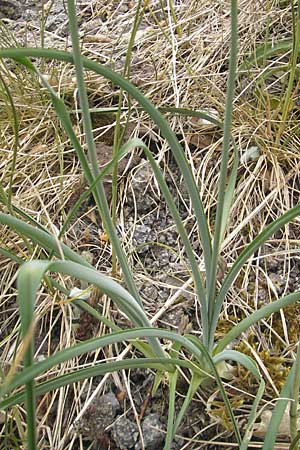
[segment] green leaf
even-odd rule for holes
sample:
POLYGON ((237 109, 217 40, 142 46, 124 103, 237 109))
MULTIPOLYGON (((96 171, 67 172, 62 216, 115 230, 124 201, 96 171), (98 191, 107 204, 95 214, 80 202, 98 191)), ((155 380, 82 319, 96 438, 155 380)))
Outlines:
POLYGON ((250 412, 248 420, 242 443, 239 450, 247 450, 248 446, 249 443, 253 433, 253 429, 257 416, 257 410, 265 389, 265 381, 261 380, 257 394, 251 408, 251 412, 250 412))
POLYGON ((222 361, 232 360, 242 365, 260 381, 259 388, 251 409, 243 439, 240 450, 247 450, 248 445, 252 436, 253 431, 253 427, 256 419, 257 410, 265 389, 265 383, 261 376, 259 371, 254 361, 248 356, 241 353, 237 351, 231 350, 225 350, 218 354, 213 358, 215 365, 222 361))
POLYGON ((269 317, 272 314, 279 311, 281 309, 300 300, 300 292, 296 292, 288 295, 267 305, 263 307, 251 314, 236 325, 227 333, 225 337, 220 340, 216 345, 213 353, 217 354, 223 350, 235 339, 245 331, 249 329, 253 325, 262 319, 269 317))
POLYGON ((224 299, 229 289, 245 263, 253 253, 257 250, 275 233, 282 227, 296 217, 300 215, 300 206, 298 205, 292 208, 270 224, 249 244, 246 247, 241 253, 234 263, 222 284, 220 291, 216 299, 214 307, 213 319, 211 324, 210 335, 210 344, 209 348, 212 349, 214 344, 214 336, 224 299))
POLYGON ((235 193, 235 188, 238 168, 239 160, 238 155, 238 151, 236 145, 234 145, 234 160, 233 165, 225 193, 223 211, 221 223, 220 242, 223 241, 228 223, 232 205, 235 193))
POLYGON ((242 365, 243 366, 254 375, 257 379, 261 379, 261 376, 257 367, 252 358, 240 352, 233 350, 224 350, 213 357, 213 360, 216 365, 222 361, 225 361, 232 360, 242 365))
POLYGON ((192 272, 193 278, 196 286, 196 290, 201 307, 201 314, 203 329, 204 341, 208 341, 208 322, 205 290, 203 285, 197 261, 187 233, 179 212, 176 206, 175 202, 162 173, 152 154, 146 145, 139 139, 135 139, 136 145, 143 149, 152 168, 153 172, 166 201, 175 223, 185 249, 192 272))
POLYGON ((225 404, 226 409, 231 420, 237 440, 240 445, 241 441, 241 438, 238 426, 235 419, 231 405, 223 385, 223 383, 219 375, 216 365, 207 350, 203 345, 199 339, 192 335, 187 335, 186 337, 189 341, 195 345, 195 347, 202 351, 203 356, 200 360, 198 359, 200 363, 200 367, 208 372, 212 373, 215 377, 223 399, 225 404))
POLYGON ((267 432, 264 439, 264 444, 261 450, 273 450, 275 445, 276 439, 280 424, 290 398, 292 390, 292 386, 295 374, 295 364, 293 364, 285 383, 281 391, 280 397, 277 401, 271 417, 267 432))
MULTIPOLYGON (((37 261, 33 261, 25 265, 21 266, 17 280, 18 290, 18 303, 20 312, 21 328, 21 336, 25 349, 24 363, 25 368, 29 368, 33 365, 34 357, 33 318, 35 302, 35 295, 45 271, 49 265, 49 262, 37 261)), ((28 425, 27 434, 28 448, 32 450, 36 449, 37 434, 36 429, 36 398, 34 386, 34 379, 30 379, 25 386, 26 397, 27 427, 28 425)))
POLYGON ((192 377, 189 384, 188 392, 185 394, 184 401, 175 421, 173 433, 173 439, 176 432, 177 430, 180 425, 183 418, 186 413, 191 402, 199 387, 205 378, 205 376, 199 374, 199 373, 194 372, 192 372, 192 377))
POLYGON ((60 256, 60 250, 62 250, 65 258, 70 260, 81 264, 87 266, 92 267, 85 259, 70 249, 68 246, 61 242, 58 243, 57 238, 46 232, 36 228, 8 214, 0 213, 0 223, 8 226, 16 231, 19 235, 24 235, 30 239, 35 243, 46 249, 53 251, 56 256, 60 256))
POLYGON ((165 371, 157 371, 154 378, 152 390, 152 395, 153 397, 156 393, 161 383, 165 376, 165 371))
POLYGON ((265 59, 265 58, 269 58, 279 54, 287 52, 288 50, 292 50, 293 44, 293 40, 289 39, 285 39, 277 42, 270 42, 266 44, 265 43, 260 46, 258 46, 253 54, 246 58, 239 68, 239 73, 246 70, 253 65, 259 63, 265 59))
MULTIPOLYGON (((231 0, 230 17, 231 24, 230 45, 229 70, 227 82, 225 111, 222 150, 222 155, 220 171, 218 182, 218 190, 216 216, 214 227, 214 231, 210 264, 206 273, 207 297, 207 303, 209 323, 209 341, 205 342, 206 346, 212 350, 211 342, 215 331, 210 325, 213 320, 215 307, 216 279, 222 235, 224 231, 224 212, 226 196, 225 194, 227 181, 229 154, 231 138, 232 115, 233 109, 235 88, 236 70, 238 54, 238 13, 237 0, 231 0)), ((227 201, 231 201, 230 197, 232 185, 236 181, 234 172, 227 195, 227 201)))
MULTIPOLYGON (((150 116, 160 129, 162 134, 168 142, 186 183, 197 220, 198 229, 204 253, 204 257, 207 270, 209 269, 211 256, 211 248, 210 235, 204 210, 195 180, 183 150, 178 141, 175 135, 161 114, 141 92, 129 82, 121 76, 104 66, 81 56, 83 65, 85 68, 93 71, 105 77, 129 93, 132 97, 136 99, 142 107, 150 116)), ((0 50, 0 58, 12 58, 28 56, 34 57, 49 58, 73 63, 74 59, 72 54, 51 49, 39 49, 35 48, 29 49, 21 48, 23 49, 4 49, 0 50)))
POLYGON ((164 450, 170 450, 174 433, 174 422, 175 410, 176 388, 178 376, 178 372, 177 370, 172 373, 171 372, 168 374, 169 380, 169 398, 168 413, 167 430, 165 442, 164 450))
MULTIPOLYGON (((152 368, 156 370, 166 370, 168 366, 178 366, 190 368, 189 362, 177 359, 161 358, 140 358, 138 359, 134 359, 118 361, 106 363, 99 363, 87 368, 74 370, 70 373, 65 374, 40 383, 36 383, 34 388, 36 396, 58 389, 66 385, 69 385, 90 378, 125 369, 141 368, 145 369, 152 368), (169 365, 166 367, 166 362, 169 365)), ((15 394, 10 395, 0 402, 0 409, 5 410, 10 407, 25 402, 25 392, 22 391, 15 394)), ((36 371, 32 370, 26 370, 15 376, 14 385, 23 386, 22 376, 25 376, 25 380, 30 379, 36 371)))

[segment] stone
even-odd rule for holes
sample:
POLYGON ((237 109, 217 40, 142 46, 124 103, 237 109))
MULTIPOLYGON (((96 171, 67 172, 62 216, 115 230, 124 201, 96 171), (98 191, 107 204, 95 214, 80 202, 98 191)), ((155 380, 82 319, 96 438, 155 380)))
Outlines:
MULTIPOLYGON (((144 442, 145 450, 156 450, 160 449, 163 443, 165 438, 165 434, 161 431, 164 427, 160 421, 159 414, 154 413, 147 416, 144 420, 142 425, 142 429, 144 442)), ((140 441, 135 445, 135 450, 139 450, 143 448, 140 441)))
POLYGON ((112 428, 112 437, 120 450, 128 450, 133 448, 138 438, 138 430, 137 425, 127 418, 123 416, 116 420, 112 428))

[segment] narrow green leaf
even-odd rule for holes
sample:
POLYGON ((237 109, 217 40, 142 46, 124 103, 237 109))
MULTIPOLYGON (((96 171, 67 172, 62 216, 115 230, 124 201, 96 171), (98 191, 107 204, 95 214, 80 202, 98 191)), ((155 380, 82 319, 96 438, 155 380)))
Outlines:
POLYGON ((212 349, 214 342, 214 336, 217 324, 225 297, 228 291, 242 267, 252 254, 257 250, 275 233, 282 227, 296 217, 300 215, 300 206, 298 205, 292 208, 266 227, 250 244, 248 244, 235 261, 224 281, 216 300, 214 307, 213 319, 211 324, 210 335, 210 344, 209 348, 212 349))
POLYGON ((7 198, 9 211, 11 211, 11 202, 12 196, 13 180, 15 173, 16 164, 17 158, 17 153, 19 145, 19 123, 18 116, 14 102, 13 97, 7 84, 1 73, 0 74, 0 80, 2 84, 7 95, 8 100, 12 111, 13 125, 14 133, 13 156, 12 160, 10 177, 9 184, 8 194, 7 198))
MULTIPOLYGON (((218 192, 216 216, 214 233, 212 247, 211 263, 208 269, 207 276, 207 303, 209 322, 209 328, 211 329, 210 325, 213 320, 215 306, 216 280, 219 254, 224 223, 224 207, 227 176, 231 135, 232 116, 234 99, 236 72, 238 53, 238 13, 237 0, 231 0, 230 18, 231 22, 229 71, 227 83, 226 99, 223 138, 221 165, 218 186, 218 192)), ((209 342, 215 330, 209 331, 209 342)), ((210 348, 210 342, 204 343, 210 348)))
POLYGON ((156 179, 167 203, 170 212, 176 225, 177 231, 179 234, 185 249, 191 269, 196 288, 197 296, 201 306, 201 315, 203 330, 203 340, 204 342, 208 341, 208 317, 206 301, 206 295, 197 261, 187 233, 172 195, 169 189, 162 173, 152 154, 146 145, 139 139, 134 139, 136 146, 143 149, 151 166, 156 179))
MULTIPOLYGON (((105 192, 102 181, 103 177, 100 172, 97 160, 94 146, 94 142, 91 142, 91 137, 89 132, 88 144, 89 146, 89 155, 92 162, 92 171, 80 143, 73 129, 69 114, 63 102, 58 96, 54 90, 44 77, 40 73, 38 69, 34 69, 49 92, 57 114, 76 152, 82 166, 86 178, 89 184, 92 188, 91 190, 94 196, 95 201, 105 229, 109 237, 109 239, 118 256, 123 273, 124 278, 129 289, 141 306, 142 304, 138 291, 135 285, 131 271, 117 235, 114 224, 111 218, 105 192), (94 181, 96 177, 97 182, 94 181)), ((76 209, 80 203, 77 202, 76 209)), ((90 114, 85 111, 86 114, 90 114)))
MULTIPOLYGON (((103 363, 99 363, 87 368, 76 370, 58 377, 54 377, 46 381, 35 384, 35 390, 36 396, 38 396, 70 384, 82 381, 92 377, 100 376, 125 369, 141 368, 144 369, 154 369, 158 371, 166 371, 169 366, 173 367, 175 366, 184 367, 193 370, 197 370, 194 365, 188 361, 171 358, 140 358, 134 359, 103 363)), ((10 395, 0 402, 0 409, 5 410, 15 405, 23 403, 25 400, 25 392, 22 391, 15 394, 10 395)), ((33 371, 26 371, 18 374, 14 382, 16 385, 18 380, 20 381, 19 386, 22 386, 22 375, 25 375, 25 380, 29 379, 33 375, 33 371)))
MULTIPOLYGON (((26 265, 21 266, 19 273, 17 282, 18 288, 18 303, 20 312, 21 328, 21 338, 23 339, 23 343, 28 341, 27 345, 25 349, 24 364, 25 368, 29 368, 32 367, 34 358, 34 337, 32 328, 35 302, 35 295, 40 283, 42 277, 50 262, 33 261, 23 270, 22 270, 26 265)), ((33 378, 26 383, 26 395, 27 429, 27 444, 29 450, 35 450, 37 443, 36 418, 36 397, 33 378)))
POLYGON ((231 405, 223 385, 223 383, 220 377, 216 366, 214 362, 209 353, 200 340, 195 337, 197 336, 189 335, 185 336, 190 342, 194 344, 196 348, 199 348, 203 355, 206 361, 203 360, 203 356, 200 360, 200 367, 203 367, 205 361, 206 363, 204 369, 208 371, 207 368, 209 367, 210 371, 214 374, 223 399, 225 404, 226 409, 231 420, 234 430, 237 441, 240 445, 242 442, 238 426, 235 419, 231 405))
POLYGON ((248 420, 242 443, 239 450, 247 450, 249 444, 253 433, 253 429, 257 416, 257 410, 265 389, 265 381, 261 380, 258 391, 256 395, 255 399, 252 405, 248 420))
POLYGON ((15 262, 19 264, 22 264, 24 262, 21 258, 16 255, 10 250, 0 247, 0 254, 7 258, 8 258, 15 262))
POLYGON ((240 352, 233 350, 225 350, 213 356, 213 360, 216 365, 222 361, 225 361, 232 360, 242 365, 243 366, 254 375, 257 379, 261 379, 261 376, 257 367, 252 358, 240 352))
MULTIPOLYGON (((178 142, 178 140, 161 114, 144 95, 129 82, 119 75, 108 68, 86 58, 82 57, 82 62, 84 67, 97 73, 111 80, 114 84, 118 85, 136 99, 157 125, 160 129, 162 134, 168 142, 185 180, 190 196, 197 220, 198 229, 202 244, 207 272, 209 271, 211 256, 211 248, 210 235, 205 214, 196 183, 182 148, 178 142)), ((35 49, 37 48, 27 49, 23 48, 21 49, 4 49, 0 50, 0 58, 15 58, 21 56, 48 58, 55 59, 72 63, 74 58, 70 53, 49 49, 35 49)))
MULTIPOLYGON (((195 358, 202 360, 203 356, 197 347, 188 340, 181 336, 166 330, 161 330, 154 328, 139 328, 127 331, 123 331, 112 333, 111 334, 87 340, 72 347, 57 352, 46 359, 32 365, 21 372, 16 374, 14 378, 10 383, 9 387, 4 384, 4 386, 0 391, 0 395, 3 396, 8 392, 21 386, 28 381, 33 379, 49 370, 56 365, 57 365, 86 353, 91 352, 105 346, 111 345, 120 342, 145 338, 153 336, 161 338, 169 339, 172 341, 178 342, 192 352, 195 358)), ((208 354, 209 361, 213 369, 213 363, 208 354)), ((165 366, 165 370, 169 370, 167 363, 165 366)), ((163 361, 167 361, 165 357, 163 361)), ((197 368, 195 365, 195 371, 197 368)))
POLYGON ((298 414, 299 400, 300 378, 299 373, 300 375, 300 344, 298 343, 296 358, 294 363, 295 369, 295 374, 292 386, 292 395, 291 393, 292 401, 290 407, 290 430, 291 440, 296 439, 298 428, 298 414))
POLYGON ((35 71, 35 67, 34 66, 31 62, 27 57, 23 56, 19 55, 21 56, 18 56, 14 57, 15 61, 16 61, 21 64, 25 66, 28 70, 33 71, 35 71))
POLYGON ((292 386, 293 381, 295 374, 295 364, 293 364, 285 383, 282 389, 280 394, 280 398, 277 400, 276 405, 273 411, 267 432, 264 439, 264 444, 261 450, 273 450, 275 445, 276 439, 281 421, 291 396, 292 386))
MULTIPOLYGON (((183 108, 177 108, 169 106, 170 107, 158 107, 158 110, 162 113, 169 113, 173 115, 175 114, 183 116, 196 117, 206 120, 217 127, 223 128, 222 122, 214 117, 211 116, 205 112, 183 108)), ((111 113, 117 113, 119 109, 118 107, 107 107, 105 108, 89 108, 89 113, 102 113, 106 114, 111 113)), ((71 110, 71 113, 81 113, 82 111, 80 108, 75 110, 71 110)), ((122 107, 120 112, 125 112, 130 109, 127 107, 122 107)), ((136 107, 137 111, 142 111, 142 108, 136 107)))
POLYGON ((164 378, 164 375, 165 371, 157 371, 154 378, 152 390, 152 396, 154 396, 156 394, 157 390, 159 387, 161 383, 164 378))
POLYGON ((248 69, 253 65, 259 63, 267 58, 269 58, 279 54, 284 53, 290 50, 292 50, 293 46, 293 39, 285 39, 274 43, 273 41, 263 45, 256 47, 255 53, 246 58, 239 68, 239 73, 248 69))
POLYGON ((60 256, 60 249, 62 249, 65 258, 89 267, 92 267, 85 259, 76 253, 71 250, 68 246, 60 242, 60 248, 58 245, 57 239, 49 233, 36 228, 10 215, 0 213, 0 223, 8 226, 16 231, 19 235, 24 235, 30 239, 35 243, 46 249, 53 251, 56 256, 60 256))
POLYGON ((169 392, 168 417, 167 426, 167 430, 164 448, 164 450, 170 450, 174 433, 174 422, 175 410, 176 388, 178 376, 178 372, 177 370, 172 373, 171 372, 168 374, 169 380, 169 384, 168 388, 169 392))
POLYGON ((236 145, 234 145, 234 160, 233 165, 225 193, 223 211, 221 223, 220 242, 222 242, 224 238, 229 219, 231 208, 233 201, 235 193, 235 188, 238 168, 239 160, 238 155, 238 151, 236 145))
POLYGON ((217 354, 223 350, 235 339, 240 335, 247 330, 253 325, 262 319, 269 317, 272 314, 279 311, 281 309, 300 300, 300 292, 296 292, 288 295, 265 306, 256 311, 244 319, 238 324, 233 327, 227 334, 224 338, 219 341, 215 347, 214 354, 217 354))
POLYGON ((173 439, 176 432, 177 430, 181 423, 181 422, 189 407, 191 402, 199 387, 205 378, 205 375, 200 375, 200 374, 193 371, 192 373, 192 377, 190 381, 188 391, 185 395, 184 401, 175 421, 173 433, 173 439))

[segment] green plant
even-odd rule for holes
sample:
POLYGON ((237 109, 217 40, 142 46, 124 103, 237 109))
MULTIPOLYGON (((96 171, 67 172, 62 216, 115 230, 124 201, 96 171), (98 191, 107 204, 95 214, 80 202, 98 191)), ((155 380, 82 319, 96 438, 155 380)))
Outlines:
POLYGON ((298 90, 298 84, 299 70, 297 63, 299 59, 300 31, 300 2, 291 0, 290 3, 292 18, 292 38, 270 40, 269 35, 269 28, 267 34, 265 43, 256 47, 254 52, 248 56, 240 66, 239 71, 240 76, 246 73, 249 77, 249 69, 254 65, 258 66, 263 65, 264 69, 259 74, 255 82, 258 96, 264 98, 263 104, 268 105, 266 109, 271 109, 272 113, 269 126, 274 131, 269 138, 273 139, 274 134, 274 139, 275 147, 280 148, 281 143, 287 144, 288 140, 284 135, 287 130, 294 126, 292 114, 296 104, 296 94, 298 90), (265 84, 266 80, 277 85, 277 89, 273 89, 270 94, 265 84), (289 62, 283 62, 280 57, 286 52, 290 52, 289 62), (266 67, 266 61, 270 58, 270 64, 266 67), (279 89, 282 92, 278 93, 279 89))
MULTIPOLYGON (((300 213, 300 207, 296 206, 266 227, 262 233, 242 251, 217 291, 217 273, 220 249, 228 221, 230 208, 234 195, 237 167, 237 154, 233 169, 227 183, 229 154, 231 141, 231 126, 237 58, 237 0, 231 0, 231 51, 224 125, 223 146, 214 234, 210 234, 208 223, 195 180, 184 153, 176 137, 160 112, 127 80, 104 66, 81 56, 78 36, 74 0, 69 0, 68 4, 73 54, 46 49, 0 49, 0 58, 13 58, 38 77, 43 85, 47 88, 56 112, 77 154, 89 185, 88 193, 92 192, 111 244, 117 256, 127 288, 127 291, 111 279, 102 275, 90 266, 88 262, 71 250, 60 240, 67 223, 63 227, 58 238, 51 235, 20 209, 14 206, 10 196, 1 189, 1 199, 11 214, 0 213, 0 222, 50 252, 49 261, 36 260, 25 263, 9 253, 6 248, 1 251, 21 264, 18 279, 18 295, 21 323, 22 346, 16 356, 16 366, 24 357, 24 369, 17 374, 13 366, 3 381, 0 392, 3 399, 0 403, 0 408, 5 409, 25 400, 27 412, 28 434, 28 450, 37 449, 35 399, 37 395, 86 378, 127 368, 140 367, 157 369, 157 383, 162 372, 168 372, 170 387, 168 424, 165 449, 169 449, 175 433, 193 396, 203 381, 212 376, 216 379, 229 415, 233 424, 237 442, 243 450, 249 443, 260 400, 263 394, 264 383, 255 364, 248 356, 225 348, 237 337, 258 321, 300 299, 300 293, 290 294, 262 308, 240 322, 219 342, 215 342, 216 327, 225 297, 246 261, 271 236, 300 213), (203 335, 201 340, 189 335, 183 337, 167 331, 153 328, 145 313, 128 263, 121 246, 109 210, 102 182, 103 177, 116 166, 119 160, 134 147, 142 148, 150 163, 161 190, 165 198, 184 246, 189 262, 201 311, 203 335), (206 275, 204 281, 182 220, 159 166, 150 151, 140 139, 134 139, 119 149, 119 137, 113 159, 100 173, 97 162, 83 69, 90 70, 104 76, 129 94, 153 120, 168 143, 186 183, 193 207, 203 251, 206 275), (61 289, 60 285, 46 274, 50 271, 71 276, 97 286, 111 298, 117 306, 132 322, 135 328, 124 331, 115 330, 111 334, 89 340, 57 353, 41 362, 33 362, 35 297, 43 278, 55 289, 61 289), (73 129, 68 110, 46 79, 29 58, 48 58, 75 64, 78 89, 91 168, 73 129), (243 365, 261 381, 248 421, 245 434, 241 436, 217 368, 225 360, 232 360, 243 365), (95 350, 101 347, 128 340, 144 354, 144 358, 100 364, 45 381, 36 383, 35 378, 53 366, 79 355, 95 350), (174 414, 175 391, 178 373, 177 368, 182 366, 189 369, 192 374, 192 380, 181 410, 175 419, 174 414), (174 342, 168 356, 160 342, 160 337, 174 342), (176 356, 182 347, 188 350, 194 358, 190 361, 176 356), (11 392, 24 385, 26 390, 16 393, 11 392), (33 222, 35 226, 29 224, 15 216, 33 222)), ((286 404, 288 400, 280 400, 276 408, 265 440, 264 449, 271 448, 286 404)), ((282 391, 282 396, 288 398, 294 388, 294 398, 298 395, 293 368, 282 391)), ((103 321, 92 308, 79 299, 78 304, 103 321)), ((192 111, 173 109, 174 113, 193 115, 200 114, 192 111)), ((70 213, 69 220, 82 201, 81 197, 70 213)), ((293 437, 297 438, 293 424, 293 437)))

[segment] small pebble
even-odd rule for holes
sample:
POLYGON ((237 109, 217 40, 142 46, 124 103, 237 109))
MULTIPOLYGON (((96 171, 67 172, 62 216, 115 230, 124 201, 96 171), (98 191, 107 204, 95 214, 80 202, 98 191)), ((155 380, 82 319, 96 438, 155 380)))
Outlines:
POLYGON ((120 408, 119 402, 113 393, 108 393, 98 398, 95 398, 89 406, 81 419, 77 422, 76 427, 77 431, 83 436, 88 438, 92 440, 97 439, 101 439, 105 429, 114 422, 117 412, 120 408))
MULTIPOLYGON (((149 414, 144 420, 142 424, 142 429, 144 442, 145 450, 156 450, 160 449, 163 443, 165 438, 165 433, 159 430, 165 429, 164 428, 161 422, 158 414, 149 414)), ((142 447, 140 440, 135 446, 135 450, 140 450, 142 447)))
POLYGON ((138 438, 138 432, 137 425, 125 417, 124 416, 116 420, 112 428, 112 436, 116 444, 120 450, 128 450, 133 448, 138 438))

